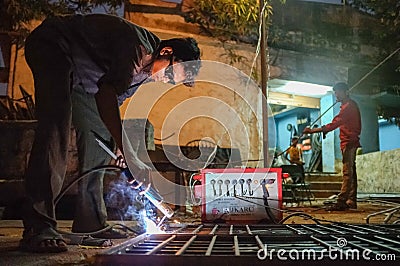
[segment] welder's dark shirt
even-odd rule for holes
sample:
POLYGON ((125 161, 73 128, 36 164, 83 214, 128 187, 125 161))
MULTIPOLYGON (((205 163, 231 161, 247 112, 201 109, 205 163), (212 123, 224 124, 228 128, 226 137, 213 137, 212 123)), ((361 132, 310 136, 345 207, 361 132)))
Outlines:
POLYGON ((143 68, 149 65, 152 61, 152 55, 156 50, 160 42, 159 38, 149 31, 126 20, 115 16, 98 14, 84 16, 80 15, 57 17, 46 19, 45 24, 57 28, 65 38, 66 53, 71 57, 74 62, 77 74, 83 82, 86 91, 92 93, 96 93, 98 89, 98 85, 102 83, 108 84, 115 89, 117 95, 123 95, 127 90, 133 81, 138 81, 133 78, 140 73, 144 78, 148 78, 143 73, 143 68))
POLYGON ((323 132, 326 133, 331 131, 339 127, 340 131, 340 146, 343 151, 347 147, 360 147, 359 136, 361 132, 361 119, 359 109, 356 103, 353 100, 349 99, 345 102, 342 102, 339 114, 335 116, 332 122, 322 127, 323 132))

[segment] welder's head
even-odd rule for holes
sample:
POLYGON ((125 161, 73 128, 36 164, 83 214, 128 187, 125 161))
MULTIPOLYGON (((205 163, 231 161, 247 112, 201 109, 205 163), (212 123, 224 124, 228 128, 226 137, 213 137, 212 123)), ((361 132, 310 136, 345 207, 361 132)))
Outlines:
POLYGON ((169 60, 169 64, 165 69, 164 74, 168 81, 174 84, 176 82, 183 82, 184 85, 189 86, 194 86, 194 79, 197 75, 201 66, 200 54, 200 50, 195 39, 191 38, 172 38, 174 39, 162 40, 157 50, 156 55, 156 60, 169 60))
POLYGON ((335 94, 335 98, 336 97, 338 102, 342 102, 344 100, 348 98, 349 94, 349 88, 347 84, 343 82, 338 82, 340 83, 336 83, 333 87, 333 90, 335 94))

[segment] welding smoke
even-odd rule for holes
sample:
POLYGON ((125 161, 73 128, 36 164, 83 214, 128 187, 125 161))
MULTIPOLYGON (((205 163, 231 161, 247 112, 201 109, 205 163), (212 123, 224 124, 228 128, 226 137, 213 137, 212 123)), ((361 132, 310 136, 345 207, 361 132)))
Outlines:
POLYGON ((155 219, 156 213, 155 207, 147 200, 140 195, 138 191, 127 185, 128 180, 126 176, 122 174, 117 180, 113 180, 109 185, 107 194, 105 197, 105 201, 109 220, 132 221, 136 221, 135 225, 133 229, 140 233, 144 233, 146 229, 146 223, 145 219, 146 215, 149 219, 155 219))

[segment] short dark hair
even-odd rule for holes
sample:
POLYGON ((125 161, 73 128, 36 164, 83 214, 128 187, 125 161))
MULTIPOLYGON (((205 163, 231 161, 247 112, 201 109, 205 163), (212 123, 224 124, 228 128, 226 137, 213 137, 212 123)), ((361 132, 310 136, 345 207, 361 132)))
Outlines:
POLYGON ((166 47, 171 47, 173 50, 173 57, 178 61, 186 62, 188 61, 190 62, 184 64, 186 75, 186 79, 183 83, 188 86, 193 86, 194 81, 194 77, 197 76, 199 70, 201 66, 200 51, 197 41, 193 38, 171 38, 173 39, 162 40, 157 50, 156 56, 158 56, 161 50, 166 47))
POLYGON ((168 47, 172 47, 174 57, 178 59, 178 60, 185 61, 200 60, 200 50, 199 48, 196 40, 192 38, 171 38, 173 39, 162 40, 157 50, 157 55, 163 48, 168 47))
POLYGON ((338 82, 340 83, 336 83, 333 87, 333 91, 337 91, 339 90, 344 91, 348 91, 349 89, 348 85, 347 84, 343 82, 338 82))

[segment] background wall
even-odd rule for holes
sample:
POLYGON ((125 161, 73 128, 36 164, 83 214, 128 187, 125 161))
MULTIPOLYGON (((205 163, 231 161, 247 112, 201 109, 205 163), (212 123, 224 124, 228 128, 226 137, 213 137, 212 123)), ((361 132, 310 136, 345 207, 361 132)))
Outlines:
POLYGON ((376 152, 360 155, 356 157, 358 180, 358 191, 364 193, 400 193, 400 166, 399 162, 400 154, 400 149, 395 149, 393 150, 380 152, 376 152))

